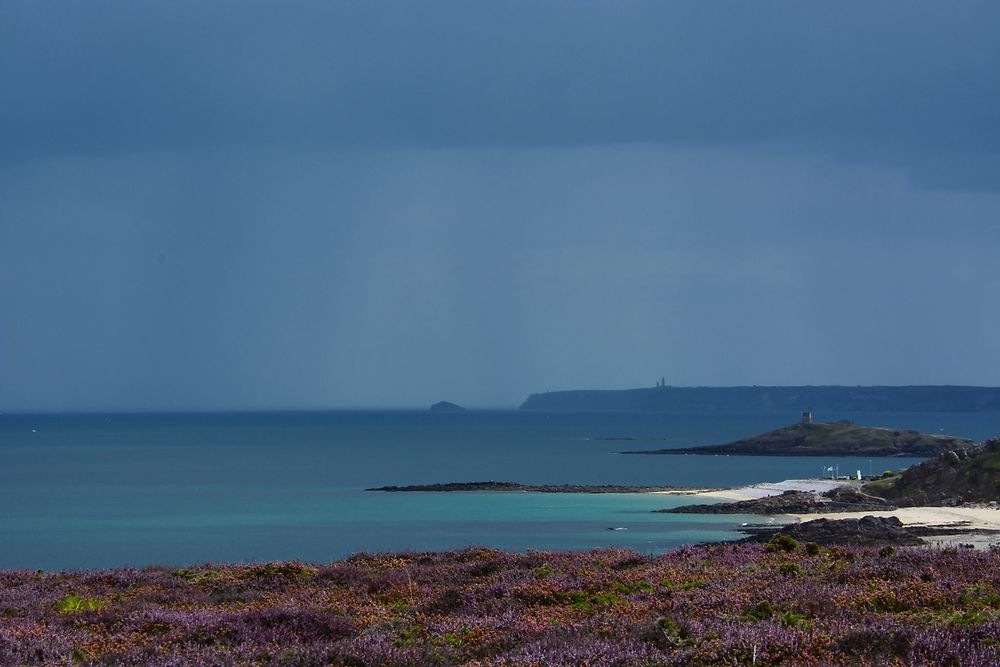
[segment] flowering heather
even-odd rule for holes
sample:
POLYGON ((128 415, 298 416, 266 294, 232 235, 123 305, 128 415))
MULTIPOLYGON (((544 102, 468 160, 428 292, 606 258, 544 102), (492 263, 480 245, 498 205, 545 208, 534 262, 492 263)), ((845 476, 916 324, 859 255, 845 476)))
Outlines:
POLYGON ((0 571, 0 665, 479 665, 768 665, 772 664, 941 665, 983 666, 1000 664, 1000 553, 925 549, 890 550, 723 544, 685 548, 655 558, 626 551, 512 554, 480 548, 442 553, 362 554, 327 566, 284 563, 62 573, 0 571))

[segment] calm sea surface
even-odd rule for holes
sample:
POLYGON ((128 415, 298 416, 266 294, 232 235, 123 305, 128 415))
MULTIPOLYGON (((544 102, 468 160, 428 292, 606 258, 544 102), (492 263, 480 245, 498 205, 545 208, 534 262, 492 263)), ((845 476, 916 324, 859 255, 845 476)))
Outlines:
MULTIPOLYGON (((436 414, 421 412, 358 412, 174 415, 0 416, 0 567, 67 569, 114 566, 278 559, 325 561, 363 550, 436 550, 475 544, 515 550, 589 548, 613 545, 656 553, 682 544, 733 538, 740 523, 760 518, 651 514, 650 510, 690 503, 691 499, 648 494, 606 495, 574 494, 461 493, 386 494, 363 491, 370 486, 457 481, 501 480, 542 483, 720 486, 818 476, 823 466, 839 465, 841 473, 906 467, 918 459, 654 456, 622 456, 617 451, 721 443, 795 422, 796 414, 544 414, 509 411, 436 414)), ((912 428, 982 439, 1000 433, 1000 413, 847 413, 816 415, 820 419, 852 419, 860 424, 912 428)))

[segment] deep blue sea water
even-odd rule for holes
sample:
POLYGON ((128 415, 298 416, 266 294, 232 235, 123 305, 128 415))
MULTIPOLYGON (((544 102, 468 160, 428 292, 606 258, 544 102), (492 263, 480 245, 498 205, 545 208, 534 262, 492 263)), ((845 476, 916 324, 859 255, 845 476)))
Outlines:
MULTIPOLYGON (((655 456, 623 456, 618 451, 720 443, 792 423, 796 414, 554 414, 510 412, 434 413, 359 411, 351 412, 153 415, 0 415, 0 567, 70 569, 113 566, 280 559, 326 561, 364 550, 435 550, 476 544, 514 550, 588 548, 612 545, 657 553, 683 544, 733 538, 740 523, 760 518, 652 514, 649 510, 693 502, 687 498, 647 494, 387 493, 364 492, 370 486, 456 481, 501 480, 542 483, 720 486, 818 476, 825 465, 839 465, 841 473, 906 467, 917 459, 655 456)), ((823 420, 847 418, 866 425, 913 428, 981 439, 1000 433, 1000 413, 847 413, 816 415, 823 420)))

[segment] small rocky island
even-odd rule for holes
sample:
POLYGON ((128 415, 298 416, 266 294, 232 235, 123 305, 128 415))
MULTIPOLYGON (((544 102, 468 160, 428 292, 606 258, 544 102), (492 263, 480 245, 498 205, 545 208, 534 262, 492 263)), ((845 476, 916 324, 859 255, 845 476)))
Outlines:
POLYGON ((456 413, 467 412, 466 408, 447 401, 439 401, 430 407, 430 412, 445 413, 456 413))
POLYGON ((954 450, 971 447, 974 443, 970 440, 951 436, 924 434, 914 430, 861 427, 849 421, 840 421, 828 423, 814 423, 805 415, 803 422, 726 444, 683 448, 631 451, 621 452, 625 454, 643 454, 676 455, 683 454, 716 455, 799 456, 856 456, 885 457, 902 456, 925 457, 935 456, 954 450))

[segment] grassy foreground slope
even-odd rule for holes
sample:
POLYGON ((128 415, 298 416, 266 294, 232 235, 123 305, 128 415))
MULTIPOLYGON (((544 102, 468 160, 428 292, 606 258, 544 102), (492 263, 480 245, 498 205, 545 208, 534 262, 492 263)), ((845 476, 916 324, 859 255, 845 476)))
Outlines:
POLYGON ((686 548, 655 557, 624 551, 513 554, 476 548, 445 553, 362 555, 328 565, 284 563, 62 573, 0 570, 0 665, 413 665, 585 665, 590 666, 840 664, 865 665, 996 665, 1000 659, 1000 552, 805 547, 776 538, 771 545, 725 544, 686 548))
POLYGON ((799 423, 726 444, 677 449, 666 449, 624 452, 631 454, 705 454, 829 456, 934 456, 951 450, 974 445, 971 440, 949 436, 927 435, 914 430, 862 427, 846 421, 827 423, 799 423))
POLYGON ((980 502, 1000 501, 1000 438, 994 438, 982 444, 961 448, 908 468, 899 474, 885 479, 868 483, 863 487, 866 493, 884 498, 900 506, 945 505, 966 502, 980 502))

